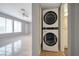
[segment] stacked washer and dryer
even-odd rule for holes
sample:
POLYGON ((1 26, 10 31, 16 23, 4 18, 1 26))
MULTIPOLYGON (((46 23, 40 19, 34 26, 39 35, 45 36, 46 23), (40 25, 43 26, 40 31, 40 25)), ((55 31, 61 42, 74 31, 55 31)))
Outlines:
POLYGON ((43 46, 43 50, 49 51, 53 51, 58 52, 59 50, 59 24, 58 26, 59 22, 59 15, 58 10, 60 9, 56 8, 53 8, 55 9, 47 9, 43 10, 43 22, 42 22, 43 24, 42 28, 43 36, 43 40, 42 44, 43 46))

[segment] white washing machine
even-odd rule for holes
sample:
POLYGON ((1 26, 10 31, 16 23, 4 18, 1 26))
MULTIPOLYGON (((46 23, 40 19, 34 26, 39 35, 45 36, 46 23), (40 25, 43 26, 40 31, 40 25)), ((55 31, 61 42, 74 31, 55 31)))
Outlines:
POLYGON ((58 44, 59 44, 58 34, 58 30, 43 30, 43 50, 49 51, 53 51, 58 52, 59 50, 58 44))
POLYGON ((43 27, 58 27, 58 8, 53 8, 55 9, 47 9, 43 10, 43 27))

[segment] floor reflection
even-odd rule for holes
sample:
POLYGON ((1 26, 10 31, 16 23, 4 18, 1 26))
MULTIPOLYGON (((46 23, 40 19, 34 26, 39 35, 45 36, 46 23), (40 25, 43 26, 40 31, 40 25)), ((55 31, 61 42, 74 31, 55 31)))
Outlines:
POLYGON ((0 47, 0 56, 9 56, 14 54, 15 53, 16 53, 21 50, 21 40, 17 40, 17 41, 10 44, 6 45, 2 47, 0 47))
POLYGON ((1 47, 0 50, 0 56, 5 56, 5 47, 1 47))
POLYGON ((5 46, 5 55, 6 55, 9 56, 7 55, 12 55, 12 44, 7 44, 9 45, 5 46))

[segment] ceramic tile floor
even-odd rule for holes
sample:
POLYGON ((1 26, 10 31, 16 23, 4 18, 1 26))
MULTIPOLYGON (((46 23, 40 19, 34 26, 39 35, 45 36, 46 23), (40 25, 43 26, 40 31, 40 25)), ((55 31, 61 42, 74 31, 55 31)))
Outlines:
POLYGON ((32 52, 32 39, 31 35, 26 35, 28 36, 25 35, 23 36, 19 36, 11 38, 1 39, 0 40, 0 56, 31 56, 32 52))

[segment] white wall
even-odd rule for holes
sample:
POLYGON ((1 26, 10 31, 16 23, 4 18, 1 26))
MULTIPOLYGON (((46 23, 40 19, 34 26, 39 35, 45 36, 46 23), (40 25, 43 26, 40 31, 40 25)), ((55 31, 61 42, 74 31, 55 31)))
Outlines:
POLYGON ((32 55, 34 56, 36 56, 40 55, 41 47, 40 40, 41 42, 41 38, 40 35, 41 37, 41 33, 40 30, 41 32, 41 27, 39 26, 41 26, 40 13, 40 7, 39 3, 33 3, 32 6, 32 55))
POLYGON ((62 4, 60 10, 61 8, 60 13, 60 34, 61 32, 60 37, 61 45, 60 43, 61 47, 61 51, 64 51, 64 48, 68 48, 68 39, 67 34, 68 36, 67 30, 68 32, 67 23, 67 19, 68 21, 67 16, 63 16, 65 15, 64 8, 66 8, 66 6, 63 6, 66 4, 62 4))
POLYGON ((63 29, 63 25, 64 13, 64 5, 61 5, 60 12, 60 16, 61 14, 60 19, 60 44, 61 48, 60 46, 61 51, 64 51, 64 44, 65 46, 64 42, 64 38, 63 34, 64 36, 63 29))
POLYGON ((69 27, 69 33, 68 31, 69 37, 68 36, 69 40, 69 55, 75 56, 79 56, 79 4, 69 4, 68 9, 69 14, 68 17, 68 27, 69 25, 68 29, 69 27))
POLYGON ((64 39, 65 37, 64 43, 65 41, 65 48, 68 48, 68 4, 66 2, 64 5, 64 28, 65 36, 64 39))
POLYGON ((29 24, 27 22, 25 25, 25 33, 29 34, 30 28, 29 24))
POLYGON ((29 27, 30 34, 32 34, 32 22, 31 22, 28 27, 29 27))
POLYGON ((64 23, 63 21, 64 25, 64 30, 63 28, 64 32, 63 31, 64 35, 63 38, 64 36, 64 44, 65 42, 64 48, 68 48, 68 21, 67 23, 68 19, 68 16, 64 16, 64 23))

